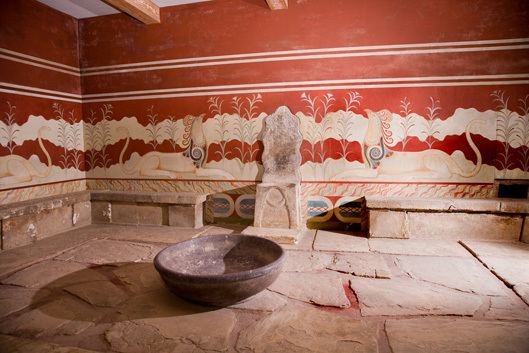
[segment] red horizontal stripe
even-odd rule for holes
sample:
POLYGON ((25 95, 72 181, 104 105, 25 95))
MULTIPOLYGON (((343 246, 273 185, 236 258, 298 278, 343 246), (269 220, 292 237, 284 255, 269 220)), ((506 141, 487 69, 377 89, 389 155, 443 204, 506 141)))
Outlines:
POLYGON ((385 0, 360 3, 352 0, 317 1, 291 2, 288 11, 270 11, 261 0, 223 0, 176 7, 161 8, 161 24, 154 26, 143 26, 130 20, 127 16, 116 15, 80 20, 82 67, 88 67, 187 57, 198 57, 230 54, 320 48, 324 42, 326 47, 339 47, 381 44, 424 43, 446 41, 483 40, 501 38, 521 38, 529 36, 527 21, 529 14, 527 2, 478 0, 470 2, 426 2, 419 0, 400 2, 385 0), (125 33, 127 40, 115 40, 125 33))
POLYGON ((357 79, 366 78, 448 76, 529 73, 529 61, 523 59, 529 57, 529 50, 517 50, 505 52, 485 52, 413 55, 345 58, 333 59, 313 59, 309 60, 254 63, 146 71, 88 76, 82 77, 84 93, 89 94, 172 88, 241 84, 316 80, 357 79))
POLYGON ((66 93, 81 94, 81 82, 80 77, 39 67, 29 65, 13 61, 0 58, 0 81, 14 84, 64 92, 66 93))

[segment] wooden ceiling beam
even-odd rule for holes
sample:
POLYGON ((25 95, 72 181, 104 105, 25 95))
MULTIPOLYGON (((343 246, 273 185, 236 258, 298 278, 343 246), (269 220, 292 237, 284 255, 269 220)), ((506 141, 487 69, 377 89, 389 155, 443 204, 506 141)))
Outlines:
POLYGON ((160 23, 160 10, 158 6, 151 0, 103 0, 108 4, 119 10, 128 14, 138 20, 146 24, 160 23))
POLYGON ((288 0, 266 0, 271 10, 280 10, 287 9, 288 7, 288 0))

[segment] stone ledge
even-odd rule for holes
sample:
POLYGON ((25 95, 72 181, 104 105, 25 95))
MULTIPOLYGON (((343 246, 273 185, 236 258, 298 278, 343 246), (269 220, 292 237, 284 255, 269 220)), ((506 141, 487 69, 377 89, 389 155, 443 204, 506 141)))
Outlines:
POLYGON ((529 200, 513 199, 462 199, 448 198, 444 199, 440 198, 414 198, 366 197, 366 205, 367 209, 382 210, 397 210, 417 212, 447 212, 480 213, 499 213, 522 214, 529 214, 529 200))
POLYGON ((199 194, 191 192, 139 192, 117 191, 91 191, 90 194, 91 201, 129 202, 132 203, 150 203, 167 204, 190 205, 195 205, 200 204, 206 201, 206 194, 199 194))
POLYGON ((36 199, 34 199, 0 206, 0 219, 6 219, 26 215, 39 213, 46 210, 50 210, 66 206, 70 206, 81 202, 90 201, 90 191, 82 191, 36 199))

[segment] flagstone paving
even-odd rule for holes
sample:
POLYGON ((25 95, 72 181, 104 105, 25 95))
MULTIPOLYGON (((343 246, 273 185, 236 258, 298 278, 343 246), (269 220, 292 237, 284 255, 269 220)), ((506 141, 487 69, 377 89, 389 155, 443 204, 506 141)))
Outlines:
POLYGON ((0 352, 176 352, 330 352, 414 353, 419 352, 504 352, 529 353, 529 307, 529 286, 528 271, 529 249, 526 244, 473 241, 464 242, 433 240, 368 239, 326 231, 304 231, 299 244, 287 246, 287 262, 277 281, 266 290, 240 303, 224 308, 205 307, 180 299, 167 290, 151 262, 157 252, 170 244, 209 234, 233 232, 241 227, 207 226, 197 230, 147 226, 93 225, 51 237, 29 246, 0 253, 0 352))
POLYGON ((529 244, 518 242, 507 242, 503 243, 482 241, 465 241, 461 243, 472 253, 489 269, 508 286, 512 288, 528 305, 529 303, 529 244))

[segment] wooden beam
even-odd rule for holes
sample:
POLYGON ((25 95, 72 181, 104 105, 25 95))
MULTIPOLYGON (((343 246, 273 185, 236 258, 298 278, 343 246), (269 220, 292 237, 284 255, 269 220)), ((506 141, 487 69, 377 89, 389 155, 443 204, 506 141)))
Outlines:
POLYGON ((160 23, 160 10, 158 6, 151 0, 104 0, 105 2, 119 10, 128 14, 138 20, 146 24, 160 23))
POLYGON ((271 10, 280 10, 287 9, 288 7, 288 0, 266 0, 271 10))

